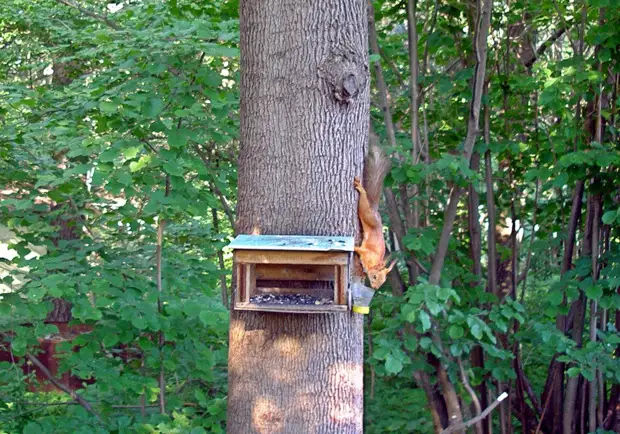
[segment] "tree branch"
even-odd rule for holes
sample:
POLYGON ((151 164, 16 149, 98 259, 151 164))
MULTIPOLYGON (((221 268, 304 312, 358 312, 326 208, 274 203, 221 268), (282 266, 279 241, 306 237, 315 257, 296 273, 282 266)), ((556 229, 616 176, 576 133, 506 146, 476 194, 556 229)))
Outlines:
POLYGON ((496 400, 479 415, 473 418, 466 422, 456 425, 449 427, 441 432, 441 434, 447 434, 462 430, 482 420, 488 416, 504 399, 508 397, 508 393, 503 392, 496 400))
POLYGON ((449 243, 457 212, 459 200, 463 192, 461 187, 456 186, 452 188, 447 206, 444 212, 444 222, 438 244, 436 249, 436 253, 432 264, 428 282, 434 285, 438 285, 440 280, 441 274, 446 256, 448 251, 449 243))
POLYGON ((384 50, 380 47, 379 46, 379 51, 378 53, 380 56, 384 61, 390 68, 394 73, 395 76, 401 87, 405 87, 406 85, 403 79, 401 74, 398 70, 396 65, 394 61, 388 57, 384 50))
POLYGON ((96 412, 88 401, 87 401, 80 395, 68 387, 57 380, 49 369, 36 357, 30 353, 26 353, 26 356, 30 362, 34 364, 45 376, 54 386, 71 396, 74 400, 86 410, 95 416, 99 422, 104 423, 100 415, 96 412))
POLYGON ((428 35, 426 42, 423 56, 423 60, 422 73, 427 74, 428 58, 430 43, 431 38, 430 37, 434 32, 437 19, 438 8, 439 6, 439 1, 435 0, 434 3, 431 21, 430 29, 424 29, 424 33, 428 35))
MULTIPOLYGON (((535 237, 535 232, 538 210, 538 206, 540 187, 540 180, 538 177, 536 180, 536 187, 534 201, 534 209, 532 219, 531 228, 532 226, 529 245, 525 263, 524 269, 517 279, 517 285, 523 282, 522 290, 520 297, 520 302, 523 303, 525 295, 527 280, 528 273, 531 263, 532 254, 533 250, 533 244, 535 237)), ((516 293, 515 296, 516 299, 516 293)))
MULTIPOLYGON (((210 189, 215 195, 217 195, 221 203, 223 209, 233 229, 235 228, 235 220, 233 211, 231 206, 226 199, 222 192, 213 181, 208 184, 210 189)), ((195 149, 200 158, 207 169, 211 169, 211 165, 207 157, 199 146, 195 144, 195 149)))
POLYGON ((69 201, 71 205, 76 213, 83 227, 95 242, 99 241, 90 228, 83 217, 72 196, 69 196, 69 201))
POLYGON ((122 30, 122 27, 110 20, 105 16, 100 15, 90 11, 68 0, 56 0, 57 2, 65 5, 75 9, 85 15, 101 22, 105 24, 109 27, 113 29, 118 31, 122 30))
MULTIPOLYGON (((416 0, 409 0, 407 5, 409 49, 410 65, 410 88, 411 110, 411 134, 413 163, 417 164, 420 158, 427 159, 423 154, 424 150, 420 139, 419 116, 419 108, 420 102, 418 93, 419 89, 418 82, 419 71, 418 50, 417 19, 416 21, 416 0)), ((420 219, 414 216, 415 221, 420 219)), ((418 227, 419 225, 414 224, 413 227, 418 227)))
MULTIPOLYGON (((434 87, 438 81, 436 80, 427 85, 426 87, 422 88, 420 94, 419 93, 418 106, 425 107, 422 103, 425 97, 434 87)), ((454 69, 454 68, 460 64, 461 60, 460 58, 455 59, 442 70, 438 75, 447 75, 451 73, 454 69)))
POLYGON ((567 28, 566 26, 563 26, 558 29, 546 40, 534 51, 532 53, 529 59, 525 60, 523 63, 526 68, 531 68, 535 61, 554 43, 566 32, 567 28))
MULTIPOLYGON (((568 29, 569 27, 568 23, 559 7, 557 0, 553 0, 554 7, 563 25, 562 26, 563 28, 568 29)), ((580 51, 568 32, 567 37, 571 45, 574 54, 580 53, 580 51)))
MULTIPOLYGON (((375 62, 373 65, 380 104, 380 110, 382 111, 389 144, 393 148, 397 147, 395 135, 395 129, 390 108, 388 88, 384 77, 382 68, 380 62, 375 62)), ((391 188, 384 188, 384 193, 390 224, 396 237, 399 246, 404 250, 403 238, 406 234, 407 230, 403 221, 400 216, 397 199, 391 188)), ((370 51, 374 54, 379 54, 379 49, 376 28, 374 17, 374 7, 372 1, 367 0, 368 16, 368 35, 370 51)), ((413 261, 408 260, 407 265, 411 273, 415 266, 413 261)), ((409 252, 411 257, 414 257, 413 252, 409 252)))
MULTIPOLYGON (((224 274, 225 266, 222 249, 217 249, 217 256, 220 269, 220 273, 221 296, 223 305, 228 309, 229 307, 228 293, 228 289, 226 283, 226 277, 224 274)), ((211 209, 212 215, 212 220, 213 228, 216 234, 219 233, 219 221, 217 211, 217 209, 212 207, 211 209)))
MULTIPOLYGON (((158 223, 157 235, 156 254, 156 274, 158 297, 157 303, 158 305, 158 312, 161 316, 163 312, 163 305, 162 296, 163 292, 162 275, 162 259, 163 237, 165 224, 165 220, 160 215, 158 223)), ((160 331, 158 341, 160 357, 159 386, 159 405, 161 414, 165 414, 165 373, 163 361, 163 348, 165 344, 165 337, 163 331, 160 331)), ((170 193, 170 176, 166 174, 165 183, 165 197, 168 197, 170 193)))
MULTIPOLYGON (((492 0, 485 0, 479 18, 474 41, 476 58, 475 71, 472 86, 472 97, 467 128, 467 134, 464 142, 463 157, 469 166, 477 136, 479 132, 479 118, 486 73, 487 47, 487 42, 492 6, 492 0)), ((462 191, 460 187, 454 187, 451 192, 450 197, 444 216, 444 225, 435 257, 432 264, 429 279, 429 283, 436 285, 439 283, 441 273, 447 252, 458 204, 462 191)))
POLYGON ((51 403, 35 402, 28 402, 16 401, 15 404, 24 405, 34 405, 42 407, 42 408, 47 407, 55 406, 74 405, 80 405, 80 403, 76 401, 58 402, 51 403))
POLYGON ((228 202, 220 189, 216 186, 214 182, 210 183, 210 187, 213 193, 217 195, 219 199, 223 209, 230 223, 232 229, 234 230, 235 226, 235 220, 233 211, 231 206, 228 202))
MULTIPOLYGON (((481 412, 481 406, 480 401, 477 395, 471 386, 468 379, 468 374, 466 373, 461 359, 457 357, 457 361, 463 385, 470 395, 472 399, 476 413, 476 417, 480 417, 482 413, 481 412)), ((481 424, 478 429, 482 430, 481 424)), ((479 421, 475 421, 471 424, 477 423, 479 421)))

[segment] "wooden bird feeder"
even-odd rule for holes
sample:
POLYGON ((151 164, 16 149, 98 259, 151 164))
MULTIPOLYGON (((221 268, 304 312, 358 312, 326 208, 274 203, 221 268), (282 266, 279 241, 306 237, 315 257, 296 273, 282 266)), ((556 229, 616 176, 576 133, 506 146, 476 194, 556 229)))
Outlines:
POLYGON ((234 310, 243 310, 295 313, 314 313, 345 312, 350 310, 349 277, 354 241, 352 237, 256 235, 238 235, 229 246, 233 251, 237 277, 234 295, 234 310))

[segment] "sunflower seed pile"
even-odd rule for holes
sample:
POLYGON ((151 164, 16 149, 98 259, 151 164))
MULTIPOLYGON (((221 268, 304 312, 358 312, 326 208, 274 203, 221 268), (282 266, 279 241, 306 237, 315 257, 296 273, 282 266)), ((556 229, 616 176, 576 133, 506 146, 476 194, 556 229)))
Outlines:
POLYGON ((260 304, 292 305, 329 305, 333 304, 333 300, 309 295, 299 294, 262 294, 250 297, 250 302, 260 304))

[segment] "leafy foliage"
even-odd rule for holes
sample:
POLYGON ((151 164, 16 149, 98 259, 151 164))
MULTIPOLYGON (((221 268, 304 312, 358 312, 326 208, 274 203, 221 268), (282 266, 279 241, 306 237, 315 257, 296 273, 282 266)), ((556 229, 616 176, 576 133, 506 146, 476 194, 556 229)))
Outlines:
MULTIPOLYGON (((399 269, 406 288, 404 297, 388 290, 376 301, 372 322, 373 354, 369 359, 372 374, 391 382, 415 379, 416 386, 424 387, 424 377, 449 406, 446 386, 455 388, 463 415, 470 412, 472 395, 491 389, 491 401, 505 389, 511 395, 514 427, 529 423, 522 432, 535 432, 541 415, 550 383, 548 365, 561 361, 568 377, 580 376, 588 382, 604 380, 607 390, 618 391, 617 337, 618 283, 613 276, 619 260, 617 219, 619 142, 617 132, 618 40, 610 30, 620 19, 618 6, 609 2, 599 5, 571 1, 493 4, 481 122, 471 164, 461 157, 469 119, 476 55, 474 51, 477 7, 457 2, 415 2, 418 58, 413 61, 419 71, 412 81, 418 88, 417 107, 412 107, 410 34, 407 29, 412 23, 402 4, 377 0, 374 9, 380 51, 374 52, 375 78, 372 124, 394 156, 389 184, 396 203, 387 203, 385 216, 394 249, 407 266, 399 269), (428 284, 431 268, 435 265, 451 192, 458 188, 469 189, 458 206, 439 285, 428 284), (570 228, 569 218, 579 182, 585 185, 577 226, 570 228), (572 232, 576 232, 576 248, 566 271, 561 266, 572 232), (592 265, 592 231, 597 233, 595 272, 592 265), (496 269, 496 288, 491 287, 491 261, 496 269), (595 202, 600 200, 597 225, 593 228, 595 202), (400 235, 393 216, 397 215, 406 232, 400 235), (496 258, 489 246, 491 232, 495 237, 496 258), (526 395, 526 385, 534 391, 535 404, 526 395), (390 119, 395 125, 394 141, 390 136, 390 119), (599 315, 592 320, 594 302, 599 315), (443 369, 449 378, 440 380, 443 369)), ((561 420, 554 420, 549 406, 540 431, 562 433, 561 420)), ((370 412, 385 408, 378 400, 370 402, 370 412)), ((431 432, 411 426, 398 432, 431 432)), ((600 407, 617 392, 607 392, 607 398, 598 397, 600 407)), ((619 427, 609 416, 607 426, 619 427)), ((430 403, 440 414, 442 405, 430 403)), ((578 415, 579 408, 563 409, 578 415)))
MULTIPOLYGON (((101 1, 7 0, 0 21, 0 362, 0 432, 191 432, 224 432, 226 410, 227 311, 223 303, 231 263, 220 251, 233 233, 238 119, 238 26, 236 1, 141 0, 113 3, 101 1), (92 412, 66 394, 36 392, 30 357, 39 357, 42 339, 57 340, 58 375, 71 374, 84 387, 78 392, 92 407, 92 412), (60 318, 70 313, 72 329, 67 331, 60 318), (160 407, 161 386, 166 399, 164 412, 160 407)), ((387 86, 373 78, 371 124, 394 159, 386 184, 397 200, 397 209, 384 217, 405 292, 387 287, 374 298, 366 367, 366 433, 428 433, 434 429, 429 398, 424 384, 441 396, 445 384, 452 385, 465 415, 472 406, 472 393, 488 390, 492 400, 504 388, 510 392, 513 414, 507 423, 533 432, 540 421, 546 433, 561 429, 546 408, 544 418, 536 402, 549 387, 549 364, 561 363, 567 381, 605 381, 606 405, 620 383, 618 316, 620 305, 620 232, 618 102, 620 8, 613 2, 536 1, 493 4, 481 125, 472 164, 461 156, 469 116, 476 56, 472 50, 477 22, 475 3, 420 1, 416 3, 418 63, 418 124, 413 123, 406 2, 379 0, 373 4, 380 51, 370 55, 371 65, 379 65, 387 86), (454 188, 466 190, 458 207, 438 285, 430 283, 429 272, 437 256, 449 198, 454 188), (385 90, 395 130, 393 145, 379 95, 385 90), (597 251, 593 254, 592 231, 595 209, 599 219, 597 251), (576 246, 566 269, 562 261, 573 234, 576 246), (574 200, 581 199, 575 228, 569 225, 574 200), (411 130, 418 128, 422 143, 414 147, 411 130), (399 236, 393 214, 406 226, 399 236), (497 256, 488 246, 493 234, 497 256), (436 374, 445 368, 447 384, 436 374)))
POLYGON ((20 359, 37 349, 37 338, 48 336, 66 337, 54 323, 44 324, 47 315, 54 310, 53 298, 70 302, 72 321, 93 329, 57 346, 61 359, 59 370, 84 379, 96 379, 81 392, 103 418, 101 423, 79 405, 33 407, 22 402, 47 398, 26 391, 21 369, 2 369, 0 419, 6 432, 98 432, 111 431, 222 432, 225 418, 227 314, 220 297, 220 276, 229 274, 218 264, 218 254, 232 229, 219 200, 234 201, 235 168, 232 162, 236 144, 238 99, 236 86, 238 25, 234 14, 221 14, 226 4, 195 5, 191 2, 142 2, 114 5, 103 2, 83 6, 100 17, 106 16, 112 25, 54 1, 27 2, 16 0, 8 3, 1 26, 3 37, 1 103, 0 182, 4 187, 0 214, 8 239, 0 302, 3 350, 20 359), (165 374, 166 415, 158 414, 159 370, 165 374), (161 271, 158 266, 157 227, 165 221, 161 271), (162 272, 162 293, 158 292, 157 273, 162 272))

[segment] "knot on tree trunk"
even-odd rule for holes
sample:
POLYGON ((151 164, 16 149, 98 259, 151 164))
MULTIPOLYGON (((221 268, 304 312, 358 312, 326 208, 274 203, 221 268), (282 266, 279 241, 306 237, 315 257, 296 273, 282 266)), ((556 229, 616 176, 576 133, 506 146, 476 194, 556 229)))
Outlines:
POLYGON ((369 70, 365 55, 349 48, 333 49, 319 67, 319 75, 326 80, 330 88, 335 99, 339 102, 346 103, 350 102, 363 92, 368 82, 369 70))

